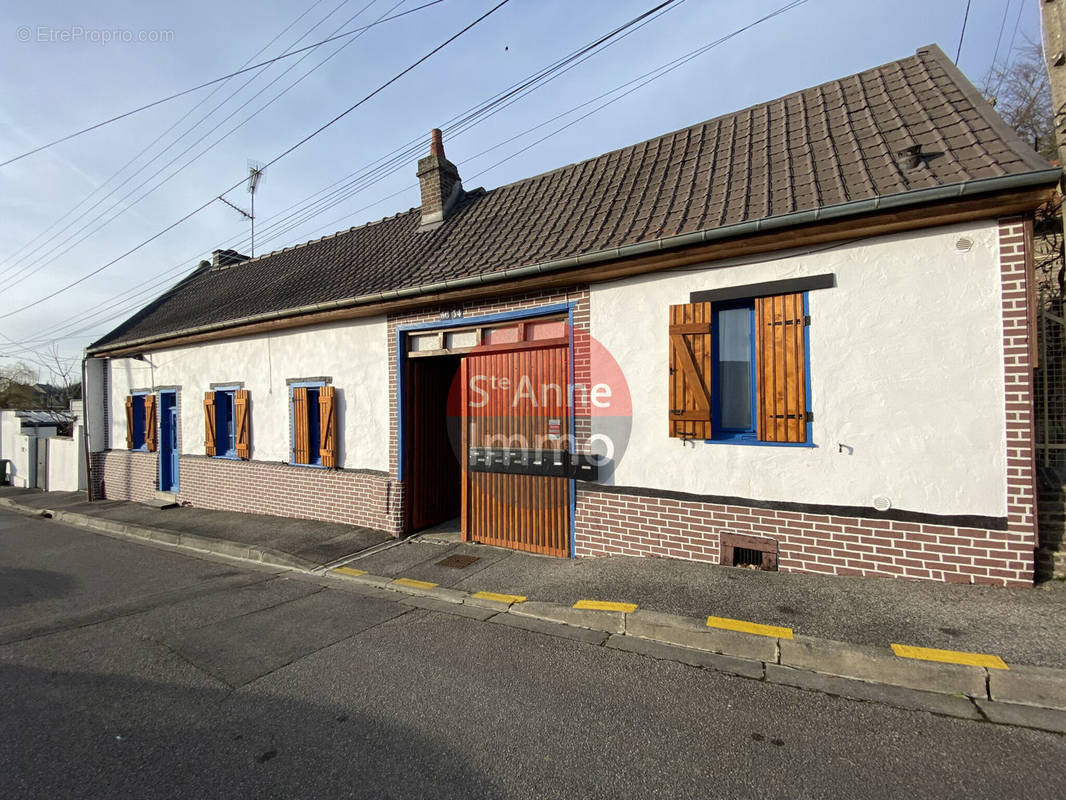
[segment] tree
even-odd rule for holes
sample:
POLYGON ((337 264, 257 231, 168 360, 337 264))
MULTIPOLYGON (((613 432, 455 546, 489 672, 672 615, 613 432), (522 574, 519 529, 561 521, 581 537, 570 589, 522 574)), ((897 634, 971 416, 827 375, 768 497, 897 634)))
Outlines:
POLYGON ((39 372, 23 362, 18 362, 11 365, 0 367, 0 408, 32 408, 38 404, 38 393, 33 389, 39 378, 39 372))
POLYGON ((50 380, 59 390, 64 408, 69 407, 70 400, 81 399, 81 383, 72 379, 78 374, 78 365, 76 359, 68 358, 61 356, 57 345, 53 344, 44 357, 44 361, 50 373, 50 380))
MULTIPOLYGON (((985 80, 984 93, 996 110, 1021 138, 1051 162, 1058 163, 1059 157, 1056 136, 1054 110, 1049 74, 1040 44, 1028 41, 1016 57, 1007 64, 993 64, 985 80)), ((1046 300, 1057 305, 1066 293, 1066 267, 1061 206, 1063 194, 1056 192, 1055 198, 1037 210, 1034 216, 1035 273, 1039 290, 1046 300)))
POLYGON ((993 64, 985 81, 985 95, 1008 124, 1035 150, 1049 160, 1058 161, 1058 155, 1055 136, 1053 107, 1049 79, 1040 44, 1029 41, 1013 60, 1005 64, 993 64))

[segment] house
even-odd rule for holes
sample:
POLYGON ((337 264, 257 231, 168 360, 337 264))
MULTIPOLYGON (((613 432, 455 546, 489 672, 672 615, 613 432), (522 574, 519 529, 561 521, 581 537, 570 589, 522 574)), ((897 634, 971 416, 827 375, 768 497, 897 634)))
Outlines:
POLYGON ((466 539, 559 556, 660 556, 784 570, 1020 585, 1032 583, 1035 539, 1031 385, 1032 210, 1045 201, 1061 175, 1021 141, 935 44, 913 56, 489 191, 465 189, 435 130, 428 155, 418 162, 422 207, 253 259, 225 250, 87 349, 87 418, 93 496, 142 500, 161 489, 195 506, 344 522, 402 534, 459 516, 466 539))

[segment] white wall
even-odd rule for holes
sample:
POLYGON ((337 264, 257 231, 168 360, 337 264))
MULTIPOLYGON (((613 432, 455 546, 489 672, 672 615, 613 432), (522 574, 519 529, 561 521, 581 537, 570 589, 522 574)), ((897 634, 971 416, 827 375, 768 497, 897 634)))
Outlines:
MULTIPOLYGON (((42 447, 48 446, 43 440, 56 436, 57 428, 53 426, 44 426, 22 429, 21 422, 14 410, 0 411, 0 458, 11 460, 12 466, 8 467, 12 485, 24 488, 31 487, 30 479, 36 469, 36 451, 34 447, 34 440, 41 440, 38 444, 42 447)), ((37 477, 37 486, 43 488, 44 475, 37 477)))
POLYGON ((610 481, 618 485, 791 502, 871 506, 875 495, 888 496, 895 508, 924 512, 1003 516, 1006 512, 1006 486, 1003 363, 997 225, 988 221, 837 246, 820 252, 715 269, 678 271, 591 287, 591 332, 618 361, 634 401, 631 440, 610 481), (689 301, 689 292, 818 274, 835 273, 837 287, 809 292, 811 316, 809 366, 812 378, 813 449, 680 442, 667 436, 668 306, 689 301), (964 234, 975 241, 970 252, 956 253, 955 243, 964 234))
POLYGON ((287 379, 330 377, 337 391, 338 433, 343 432, 338 464, 346 468, 387 470, 389 457, 388 355, 386 322, 384 317, 333 324, 263 336, 222 341, 147 353, 145 361, 123 358, 111 359, 111 444, 118 449, 125 447, 125 399, 131 390, 181 386, 180 440, 182 453, 204 455, 204 431, 203 396, 212 384, 241 384, 251 392, 251 459, 261 461, 287 462, 290 458, 290 423, 287 379))
MULTIPOLYGON (((72 437, 53 437, 46 440, 48 449, 47 473, 47 483, 45 487, 49 491, 69 491, 84 490, 86 485, 83 430, 81 424, 75 424, 72 437)), ((38 446, 45 446, 45 440, 41 440, 38 446)))
MULTIPOLYGON (((100 452, 107 449, 106 424, 104 416, 105 379, 106 360, 92 358, 85 362, 85 384, 83 391, 82 409, 77 412, 80 419, 86 420, 88 428, 89 447, 91 452, 100 452), (91 410, 87 420, 82 412, 86 406, 91 410)), ((124 414, 121 404, 118 408, 120 414, 124 414)), ((114 415, 115 408, 112 402, 111 408, 114 415)), ((124 442, 124 432, 122 442, 124 442)))
POLYGON ((7 459, 13 463, 7 468, 12 477, 12 485, 25 487, 26 483, 27 469, 27 445, 24 437, 21 433, 21 422, 16 416, 14 410, 2 410, 0 414, 0 458, 7 459))

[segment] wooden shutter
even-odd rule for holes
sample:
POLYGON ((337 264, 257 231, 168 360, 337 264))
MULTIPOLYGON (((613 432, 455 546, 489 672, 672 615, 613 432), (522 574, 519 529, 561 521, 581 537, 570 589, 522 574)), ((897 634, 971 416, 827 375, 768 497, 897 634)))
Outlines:
POLYGON ((306 387, 294 387, 292 391, 293 415, 293 462, 297 464, 310 464, 310 450, 308 416, 308 393, 306 387))
POLYGON ((758 403, 757 431, 760 441, 803 443, 807 441, 805 323, 803 304, 803 292, 755 299, 758 403))
POLYGON ((707 439, 712 437, 711 396, 712 348, 711 329, 711 302, 701 302, 670 306, 669 349, 669 433, 671 437, 707 439))
POLYGON ((335 392, 333 386, 322 386, 319 391, 319 400, 320 444, 320 452, 321 464, 326 467, 334 468, 337 464, 337 444, 335 406, 335 392))
POLYGON ((145 446, 148 451, 153 452, 157 451, 157 438, 156 434, 157 426, 156 395, 146 395, 144 399, 145 407, 145 446))
POLYGON ((132 395, 126 398, 125 403, 126 425, 126 445, 127 449, 133 449, 134 445, 134 413, 133 411, 134 399, 132 395))
POLYGON ((215 403, 215 392, 206 392, 204 398, 205 438, 204 443, 206 455, 211 456, 216 456, 216 426, 215 403))
POLYGON ((235 427, 235 447, 238 458, 245 459, 250 459, 250 414, 249 391, 241 389, 233 392, 234 423, 235 427))

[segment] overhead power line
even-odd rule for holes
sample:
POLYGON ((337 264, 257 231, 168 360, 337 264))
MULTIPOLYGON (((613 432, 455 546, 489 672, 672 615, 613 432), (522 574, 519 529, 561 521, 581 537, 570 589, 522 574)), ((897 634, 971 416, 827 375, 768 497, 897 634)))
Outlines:
POLYGON ((431 0, 431 1, 372 24, 351 30, 251 66, 247 67, 138 107, 49 142, 1 162, 0 167, 8 165, 61 143, 90 132, 120 120, 244 73, 276 62, 355 34, 359 33, 379 24, 399 18, 444 1, 445 0, 431 0))
MULTIPOLYGON (((808 0, 794 0, 770 13, 707 44, 693 50, 595 97, 499 143, 459 163, 466 164, 530 133, 589 105, 629 87, 628 90, 601 104, 579 118, 562 126, 545 136, 515 152, 475 175, 479 175, 519 155, 549 138, 559 133, 611 104, 688 63, 711 49, 764 22, 804 4, 808 0)), ((80 328, 75 333, 60 337, 45 337, 29 341, 55 341, 68 338, 80 338, 85 333, 97 327, 108 320, 124 315, 140 306, 144 302, 134 297, 112 303, 105 311, 122 306, 105 317, 87 325, 88 319, 97 315, 90 311, 87 318, 85 314, 80 315, 74 322, 62 323, 58 326, 54 326, 49 330, 59 333, 77 326, 80 328)), ((407 186, 400 190, 377 200, 353 213, 358 213, 406 191, 413 187, 407 186)), ((155 286, 169 281, 168 276, 154 282, 155 286)), ((419 147, 424 146, 423 136, 418 138, 419 147)), ((174 269, 181 269, 188 261, 184 261, 174 269)), ((510 94, 508 89, 496 97, 510 94)), ((140 295, 153 290, 149 288, 143 292, 135 292, 140 295)), ((634 22, 632 21, 616 30, 621 30, 634 22)), ((371 182, 375 183, 386 176, 382 176, 371 182)), ((569 57, 555 64, 567 62, 569 57)), ((282 212, 274 217, 283 216, 286 212, 282 212)), ((311 215, 316 217, 321 210, 311 215)), ((326 187, 320 194, 331 187, 326 187)), ((298 220, 297 224, 306 220, 298 220)), ((296 207, 305 201, 300 201, 296 207)), ((329 207, 337 203, 330 203, 329 207)), ((387 159, 383 157, 379 161, 387 159)), ((154 281, 150 279, 146 283, 154 281)))
MULTIPOLYGON (((95 195, 114 180, 136 162, 172 131, 179 126, 221 89, 224 84, 219 82, 206 96, 201 99, 166 129, 115 172, 91 191, 69 210, 32 238, 1 259, 0 263, 7 263, 22 256, 29 248, 40 250, 87 213, 98 206, 108 196, 125 184, 171 147, 191 132, 204 118, 200 119, 157 154, 65 227, 45 240, 41 245, 37 246, 46 235, 75 213, 95 195)), ((316 1, 242 64, 242 69, 259 57, 320 4, 323 0, 316 1)), ((317 27, 317 23, 283 51, 286 52, 317 27)), ((20 265, 14 263, 0 271, 0 279, 20 265)), ((215 106, 208 116, 230 99, 228 97, 223 103, 215 106)), ((336 9, 326 17, 333 14, 336 9)))
MULTIPOLYGON (((263 165, 264 170, 272 166, 342 119, 380 93, 507 4, 511 0, 502 1, 438 45, 358 101, 263 165)), ((58 289, 18 308, 0 315, 0 319, 6 319, 63 293, 105 270, 137 251, 197 214, 215 202, 219 194, 224 194, 240 186, 247 179, 243 175, 238 181, 219 192, 213 193, 208 200, 150 237, 112 260, 58 289)))
POLYGON ((969 12, 970 12, 971 0, 967 0, 958 46, 957 53, 954 62, 957 65, 959 58, 961 54, 961 50, 966 30, 969 12))
MULTIPOLYGON (((497 113, 609 47, 614 45, 675 7, 675 0, 667 0, 481 102, 456 115, 441 126, 451 135, 460 135, 482 120, 497 113)), ((367 189, 406 166, 425 147, 425 136, 420 135, 400 147, 271 216, 266 218, 267 225, 260 230, 270 232, 266 240, 275 240, 303 223, 354 195, 367 189)), ((141 302, 138 298, 169 282, 180 271, 185 269, 189 259, 184 259, 172 268, 123 291, 108 300, 105 306, 92 309, 46 328, 37 341, 47 341, 76 326, 84 326, 90 318, 102 316, 101 322, 121 315, 141 302)), ((222 245, 242 249, 249 239, 245 235, 222 245)), ((206 254, 202 252, 193 256, 197 259, 206 254)), ((395 193, 374 203, 383 202, 395 193)))
MULTIPOLYGON (((31 259, 22 266, 19 277, 6 284, 5 290, 10 290, 13 286, 35 274, 67 253, 118 218, 183 171, 246 124, 338 54, 342 50, 357 41, 357 36, 349 39, 344 44, 289 85, 202 150, 131 201, 127 200, 212 134, 216 126, 208 127, 201 136, 106 209, 55 246, 31 259), (117 212, 82 235, 88 229, 117 207, 117 212)), ((221 122, 229 120, 308 57, 309 52, 292 64, 225 117, 221 122)), ((259 72, 190 128, 191 131, 258 77, 259 72)), ((375 0, 371 0, 337 29, 349 23, 366 11, 375 0)), ((99 200, 92 208, 97 206, 133 177, 135 173, 125 181, 99 200)), ((90 208, 64 229, 68 229, 87 214, 90 208)), ((390 10, 400 6, 404 0, 398 0, 390 10)))
MULTIPOLYGON (((999 30, 990 66, 990 77, 996 65, 1005 28, 1006 21, 1008 17, 1012 0, 1006 0, 999 30)), ((988 83, 986 80, 985 89, 987 93, 988 83)))

